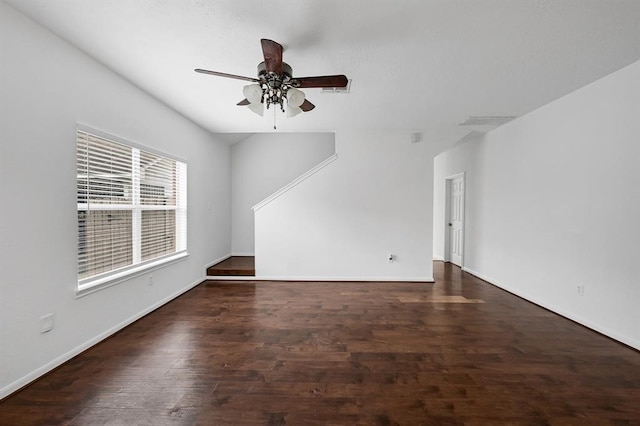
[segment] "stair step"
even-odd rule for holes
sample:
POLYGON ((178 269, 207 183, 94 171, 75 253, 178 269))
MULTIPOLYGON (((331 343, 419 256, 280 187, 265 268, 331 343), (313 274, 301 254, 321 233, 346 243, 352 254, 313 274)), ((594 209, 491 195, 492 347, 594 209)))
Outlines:
POLYGON ((207 276, 255 276, 255 256, 233 256, 219 263, 208 268, 207 271, 207 276))

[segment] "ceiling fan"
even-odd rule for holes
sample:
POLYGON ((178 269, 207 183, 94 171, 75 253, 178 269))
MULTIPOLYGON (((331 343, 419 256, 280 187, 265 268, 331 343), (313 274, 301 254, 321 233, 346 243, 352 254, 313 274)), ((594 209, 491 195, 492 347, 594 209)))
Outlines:
POLYGON ((298 88, 344 88, 349 84, 346 75, 337 75, 306 77, 293 77, 292 68, 282 60, 283 47, 277 42, 267 39, 261 39, 261 43, 264 59, 258 66, 258 74, 257 78, 248 77, 202 69, 195 69, 196 72, 206 74, 249 81, 253 83, 244 87, 243 92, 245 98, 236 105, 241 106, 246 106, 259 115, 263 116, 265 103, 267 109, 272 105, 279 105, 280 109, 285 113, 285 99, 287 116, 292 117, 302 112, 309 112, 316 107, 305 98, 305 94, 298 88))

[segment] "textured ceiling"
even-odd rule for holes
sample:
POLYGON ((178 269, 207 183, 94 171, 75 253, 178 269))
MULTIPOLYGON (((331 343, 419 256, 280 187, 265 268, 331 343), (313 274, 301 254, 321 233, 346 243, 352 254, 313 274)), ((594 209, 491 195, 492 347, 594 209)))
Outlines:
POLYGON ((304 89, 317 109, 290 119, 278 114, 278 131, 316 132, 357 129, 423 132, 423 140, 454 142, 475 129, 456 126, 468 116, 522 115, 640 59, 640 0, 414 0, 396 1, 362 0, 6 0, 10 4, 176 110, 212 132, 263 132, 272 130, 273 114, 260 117, 234 104, 243 98, 242 87, 247 82, 198 74, 192 69, 201 68, 254 77, 257 65, 262 59, 259 38, 270 38, 285 46, 284 60, 292 66, 295 76, 345 73, 352 81, 350 94, 327 94, 318 89, 304 89))

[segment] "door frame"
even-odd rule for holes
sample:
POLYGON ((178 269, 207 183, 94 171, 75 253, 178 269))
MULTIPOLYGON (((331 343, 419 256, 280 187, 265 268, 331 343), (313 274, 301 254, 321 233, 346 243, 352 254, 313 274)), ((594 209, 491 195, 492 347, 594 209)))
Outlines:
POLYGON ((445 230, 444 235, 444 262, 451 262, 451 229, 448 225, 451 221, 451 182, 457 178, 462 178, 463 186, 463 198, 462 221, 461 230, 462 228, 462 240, 461 244, 462 248, 461 267, 464 267, 465 247, 466 198, 467 189, 466 180, 466 172, 461 172, 445 177, 445 190, 444 221, 443 225, 445 230))

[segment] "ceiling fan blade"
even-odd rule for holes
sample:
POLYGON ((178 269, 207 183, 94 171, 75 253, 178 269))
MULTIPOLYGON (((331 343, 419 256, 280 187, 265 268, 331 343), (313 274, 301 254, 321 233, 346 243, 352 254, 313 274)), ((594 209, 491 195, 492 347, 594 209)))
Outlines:
POLYGON ((250 104, 250 102, 246 98, 236 104, 239 106, 245 106, 250 104))
POLYGON ((303 103, 301 104, 299 108, 303 111, 306 112, 310 111, 315 108, 315 105, 305 99, 303 103))
POLYGON ((283 51, 283 47, 278 43, 274 41, 267 39, 261 39, 261 44, 263 52, 264 59, 266 72, 273 72, 279 75, 283 75, 282 55, 283 51))
POLYGON ((348 78, 344 75, 332 75, 330 76, 324 76, 308 77, 294 78, 299 84, 298 88, 317 88, 328 87, 335 88, 346 87, 348 84, 348 78))
POLYGON ((255 82, 259 82, 259 80, 255 78, 247 77, 231 74, 214 71, 202 69, 196 69, 193 71, 200 73, 206 74, 223 77, 231 78, 248 81, 255 82))

